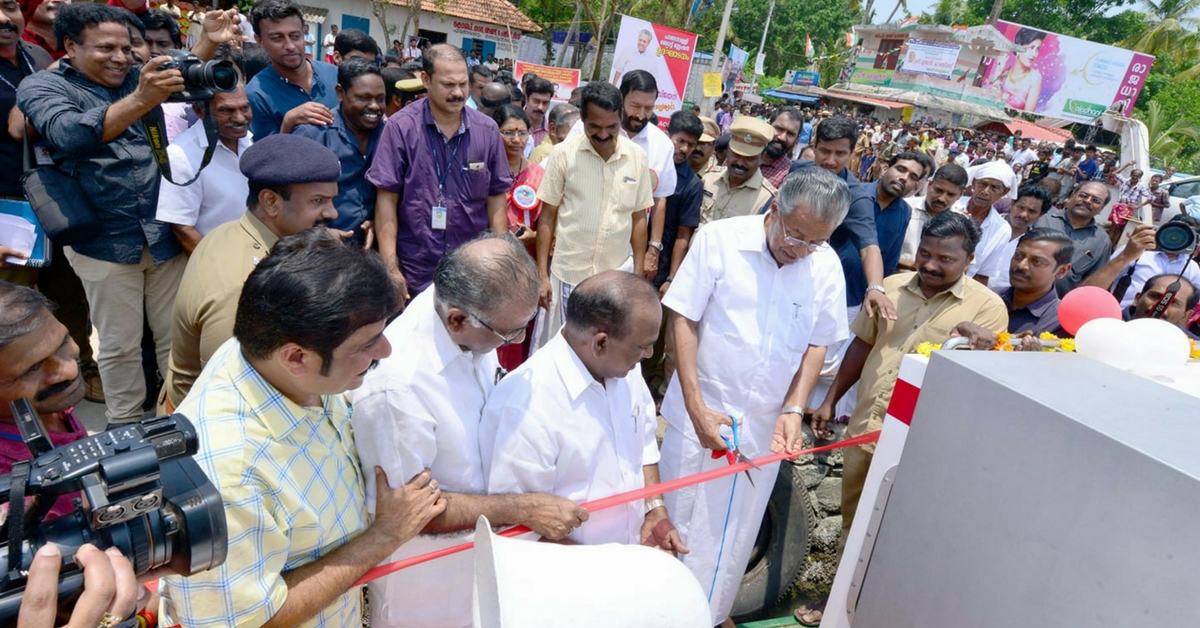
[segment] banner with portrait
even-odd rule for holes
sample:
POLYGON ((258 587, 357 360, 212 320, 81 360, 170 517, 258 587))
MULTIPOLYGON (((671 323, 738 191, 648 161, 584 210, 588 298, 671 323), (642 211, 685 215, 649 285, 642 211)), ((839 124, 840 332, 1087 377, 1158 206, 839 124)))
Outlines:
POLYGON ((619 87, 622 75, 635 70, 646 70, 655 76, 659 93, 655 108, 660 128, 665 130, 671 114, 682 108, 683 96, 690 74, 692 57, 695 50, 698 38, 696 34, 671 28, 622 14, 609 81, 619 87))

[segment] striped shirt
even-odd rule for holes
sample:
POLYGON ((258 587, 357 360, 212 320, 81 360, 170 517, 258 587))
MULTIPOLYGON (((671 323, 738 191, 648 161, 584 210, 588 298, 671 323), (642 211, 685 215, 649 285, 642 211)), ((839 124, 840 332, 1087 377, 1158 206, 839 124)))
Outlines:
MULTIPOLYGON (((201 446, 195 460, 220 491, 225 504, 229 544, 228 558, 221 567, 186 578, 175 576, 162 579, 161 625, 212 626, 261 626, 279 611, 289 594, 282 574, 317 560, 348 542, 367 527, 364 484, 354 446, 349 407, 343 395, 322 396, 323 407, 301 407, 264 380, 244 357, 235 338, 218 348, 178 410, 195 422, 201 446)), ((361 625, 361 591, 355 587, 300 626, 347 627, 361 625)))
POLYGON ((593 275, 620 267, 630 255, 633 215, 653 205, 653 183, 649 173, 646 153, 627 138, 618 135, 616 149, 606 163, 595 150, 585 134, 566 140, 554 150, 544 163, 546 171, 537 196, 543 203, 559 206, 551 273, 563 283, 574 286, 593 275))

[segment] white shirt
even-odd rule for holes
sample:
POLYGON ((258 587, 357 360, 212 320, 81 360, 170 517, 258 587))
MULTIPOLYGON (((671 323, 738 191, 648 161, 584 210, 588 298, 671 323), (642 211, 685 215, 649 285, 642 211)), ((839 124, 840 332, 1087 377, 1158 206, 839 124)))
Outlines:
MULTIPOLYGON (((386 327, 384 334, 393 347, 393 354, 365 376, 363 386, 349 393, 356 444, 366 483, 368 510, 374 514, 376 490, 373 467, 382 467, 392 487, 399 487, 428 467, 444 491, 479 494, 486 490, 478 445, 478 427, 484 401, 494 386, 499 366, 495 350, 482 355, 463 350, 454 342, 435 309, 434 287, 418 295, 399 317, 386 327)), ((471 625, 472 553, 467 552, 401 571, 370 583, 372 625, 389 626, 465 627, 471 625)), ((465 542, 471 538, 470 531, 448 535, 421 535, 400 547, 385 563, 465 542)))
POLYGON ((981 270, 981 274, 990 278, 987 286, 995 292, 1000 293, 1011 287, 1009 274, 1011 267, 1011 261, 1021 237, 1011 238, 1010 234, 1010 239, 998 252, 994 257, 993 264, 990 268, 981 270))
MULTIPOLYGON (((915 260, 917 250, 920 244, 921 234, 924 227, 933 216, 925 209, 926 195, 905 199, 912 209, 912 214, 906 229, 905 237, 902 245, 901 260, 915 260)), ((963 207, 956 202, 948 211, 963 212, 963 207)))
POLYGON ((323 39, 324 50, 324 54, 331 57, 334 53, 334 48, 336 37, 333 33, 328 33, 323 39))
MULTIPOLYGON (((767 248, 763 214, 730 218, 709 223, 694 236, 690 249, 663 300, 664 306, 697 323, 699 343, 697 354, 699 384, 706 403, 715 410, 743 418, 773 416, 765 435, 755 435, 755 421, 742 435, 742 446, 749 452, 768 450, 771 430, 802 357, 810 345, 826 346, 849 337, 845 300, 845 282, 838 256, 832 249, 820 250, 781 268, 767 248)), ((677 373, 670 382, 662 408, 662 415, 686 433, 692 429, 684 405, 677 373)))
POLYGON ((1025 167, 1031 163, 1037 161, 1037 153, 1031 147, 1017 151, 1014 155, 1012 161, 1012 166, 1018 175, 1021 175, 1025 167))
POLYGON ((421 59, 423 55, 422 50, 418 47, 413 46, 409 46, 404 49, 403 58, 405 59, 412 60, 421 59))
POLYGON ((1008 223, 994 208, 990 208, 987 216, 980 226, 981 232, 981 238, 976 247, 973 260, 968 269, 966 274, 970 277, 980 274, 990 277, 986 272, 992 272, 997 263, 998 257, 1002 255, 1001 251, 1011 238, 1011 227, 1008 223))
MULTIPOLYGON (((1126 308, 1133 304, 1135 296, 1144 289, 1146 282, 1152 277, 1162 274, 1178 275, 1183 271, 1183 278, 1190 282, 1200 290, 1200 268, 1197 263, 1183 254, 1178 255, 1174 260, 1170 260, 1167 255, 1161 251, 1146 251, 1137 260, 1129 287, 1120 300, 1121 307, 1126 308)), ((1110 288, 1115 288, 1120 279, 1128 270, 1127 266, 1118 276, 1110 288)), ((1122 253, 1125 247, 1120 247, 1111 258, 1115 258, 1122 253)))
MULTIPOLYGON (((614 59, 611 76, 615 77, 618 73, 622 76, 636 70, 645 70, 653 74, 658 81, 662 81, 664 76, 670 78, 670 74, 661 72, 664 65, 660 57, 656 56, 654 42, 650 43, 644 52, 638 52, 636 46, 623 51, 614 59)), ((658 88, 663 91, 667 86, 660 83, 658 88)))
MULTIPOLYGON (((643 466, 658 463, 659 455, 655 433, 655 404, 637 366, 624 378, 610 378, 598 383, 560 333, 498 384, 484 407, 479 443, 490 493, 549 493, 581 503, 644 487, 643 466)), ((582 544, 639 543, 644 514, 643 500, 596 512, 568 538, 582 544)))
MULTIPOLYGON (((655 125, 648 123, 640 132, 632 136, 622 127, 620 132, 646 153, 648 164, 655 184, 653 195, 656 199, 669 197, 674 193, 677 177, 674 162, 674 146, 669 136, 655 125)), ((583 122, 581 118, 575 122, 568 134, 568 139, 583 134, 583 122)), ((527 145, 527 149, 531 152, 532 148, 527 145)))
MULTIPOLYGON (((156 214, 157 220, 173 224, 195 227, 203 236, 219 225, 238 219, 247 210, 248 182, 239 167, 239 157, 253 143, 250 133, 239 141, 237 155, 219 140, 210 162, 190 186, 177 186, 162 178, 156 214)), ((198 122, 180 134, 167 148, 173 179, 183 182, 191 178, 199 167, 208 144, 203 124, 198 122)))

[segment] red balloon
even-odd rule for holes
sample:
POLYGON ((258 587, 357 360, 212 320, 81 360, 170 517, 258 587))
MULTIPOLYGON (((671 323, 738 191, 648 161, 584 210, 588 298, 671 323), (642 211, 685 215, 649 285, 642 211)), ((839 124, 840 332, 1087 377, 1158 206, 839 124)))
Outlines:
POLYGON ((1058 310, 1059 323, 1065 331, 1073 336, 1077 333, 1078 329, 1088 322, 1101 318, 1110 318, 1119 320, 1123 318, 1119 302, 1112 294, 1102 288, 1091 286, 1085 286, 1074 289, 1062 298, 1058 310))

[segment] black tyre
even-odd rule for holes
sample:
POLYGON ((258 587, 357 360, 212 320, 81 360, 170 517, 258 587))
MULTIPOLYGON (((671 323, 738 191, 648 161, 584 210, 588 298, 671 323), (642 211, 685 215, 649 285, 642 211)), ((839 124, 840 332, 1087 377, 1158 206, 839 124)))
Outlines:
POLYGON ((804 484, 793 463, 785 462, 780 465, 779 472, 750 560, 731 613, 736 622, 752 621, 785 599, 805 567, 809 550, 809 538, 816 520, 815 512, 804 484))

